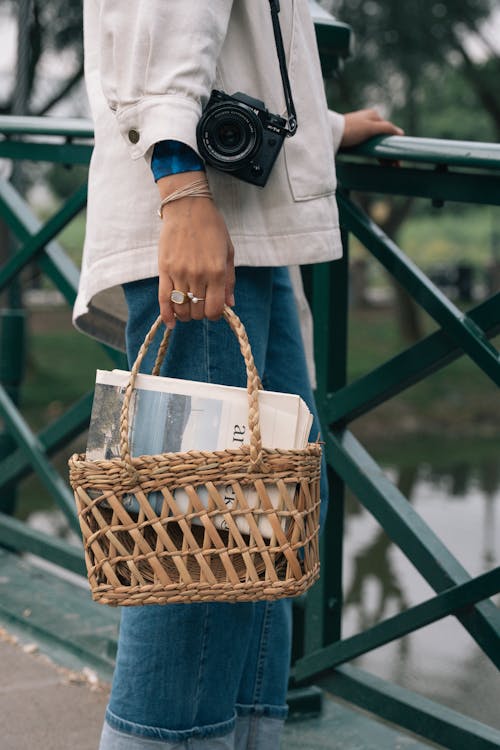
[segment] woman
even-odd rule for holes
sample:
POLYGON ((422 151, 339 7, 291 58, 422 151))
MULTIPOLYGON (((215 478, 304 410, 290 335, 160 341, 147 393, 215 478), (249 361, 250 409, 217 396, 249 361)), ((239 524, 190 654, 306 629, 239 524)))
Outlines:
MULTIPOLYGON (((285 142, 264 189, 207 167, 199 157, 195 130, 211 90, 240 91, 263 101, 270 112, 283 114, 286 110, 268 0, 138 0, 134 4, 116 0, 85 0, 86 81, 95 125, 95 147, 90 170, 86 242, 74 322, 79 328, 117 347, 123 346, 125 322, 127 355, 132 362, 147 331, 160 310, 164 323, 174 329, 162 374, 243 386, 246 378, 236 341, 221 316, 224 304, 233 306, 246 328, 265 388, 298 393, 315 409, 299 327, 297 306, 288 266, 332 260, 342 255, 335 198, 334 152, 340 143, 350 146, 374 134, 402 132, 369 110, 343 116, 327 111, 308 0, 281 2, 280 20, 298 123, 297 133, 285 142), (206 174, 212 197, 195 194, 206 174), (157 205, 166 199, 161 221, 156 216, 157 205), (168 202, 181 189, 189 194, 168 202)), ((244 750, 277 750, 285 717, 291 634, 291 603, 285 600, 272 603, 196 604, 126 608, 122 613, 117 663, 100 750, 244 750)), ((323 512, 326 508, 326 484, 322 483, 323 512)), ((151 369, 153 351, 143 369, 151 369)), ((320 430, 316 417, 313 434, 320 430)))

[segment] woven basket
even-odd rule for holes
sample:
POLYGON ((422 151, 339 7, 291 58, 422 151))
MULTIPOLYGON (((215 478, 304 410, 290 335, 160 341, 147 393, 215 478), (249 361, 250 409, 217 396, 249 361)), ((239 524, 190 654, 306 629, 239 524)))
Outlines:
MULTIPOLYGON (((130 457, 128 414, 130 400, 141 362, 161 323, 159 317, 149 332, 133 366, 120 417, 121 459, 87 461, 85 454, 72 456, 69 461, 70 481, 74 491, 85 551, 85 558, 92 595, 95 600, 112 606, 207 601, 236 602, 297 596, 307 590, 319 576, 318 534, 321 445, 310 444, 303 450, 275 450, 262 447, 259 423, 258 390, 262 387, 243 325, 230 309, 226 307, 224 315, 238 339, 246 365, 249 412, 250 445, 216 452, 194 451, 130 457), (186 513, 181 513, 176 503, 174 491, 182 487, 190 501, 186 513), (236 500, 231 507, 227 507, 219 490, 220 486, 232 486, 236 500), (157 513, 148 499, 149 493, 163 494, 162 512, 157 513), (271 538, 263 538, 258 523, 265 516, 273 531, 271 538), (124 496, 136 498, 138 512, 128 511, 123 504, 124 496), (255 507, 249 507, 246 498, 249 490, 256 490, 255 507), (245 519, 249 533, 244 535, 238 528, 238 519, 245 519), (215 516, 224 518, 224 530, 213 525, 215 516), (274 507, 269 494, 271 488, 274 501, 274 507)), ((160 347, 153 374, 158 375, 168 344, 168 330, 160 347)))

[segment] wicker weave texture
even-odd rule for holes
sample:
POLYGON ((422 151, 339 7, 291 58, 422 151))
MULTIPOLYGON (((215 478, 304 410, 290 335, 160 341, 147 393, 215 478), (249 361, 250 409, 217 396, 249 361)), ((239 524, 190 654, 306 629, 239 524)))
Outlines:
POLYGON ((188 601, 244 601, 297 595, 307 589, 318 577, 319 447, 313 444, 305 451, 264 451, 266 472, 248 474, 249 448, 212 453, 165 454, 132 459, 141 483, 132 489, 128 473, 119 460, 87 462, 83 455, 71 458, 70 480, 74 488, 83 538, 89 579, 94 598, 102 603, 126 605, 188 601), (187 512, 180 512, 173 493, 182 487, 190 499, 187 512), (160 490, 163 496, 161 512, 156 514, 148 499, 148 493, 160 490), (220 487, 231 486, 236 499, 231 508, 226 507, 220 487), (140 512, 128 513, 122 501, 125 494, 136 499, 140 512), (265 516, 272 528, 272 537, 263 538, 258 522, 265 516), (238 519, 244 519, 250 530, 249 534, 240 533, 238 519), (250 490, 257 501, 251 509, 246 498, 250 490), (206 509, 200 497, 202 487, 209 499, 206 509), (223 529, 215 526, 214 519, 223 516, 223 529), (273 507, 270 492, 271 486, 277 490, 272 496, 277 507, 273 507))
MULTIPOLYGON (((121 416, 121 458, 89 462, 84 455, 73 455, 69 461, 70 481, 74 491, 84 546, 87 571, 93 598, 102 603, 114 606, 210 601, 236 602, 296 596, 307 590, 319 576, 319 556, 318 543, 321 448, 319 444, 309 444, 305 450, 271 450, 261 446, 257 391, 261 387, 244 329, 232 311, 226 310, 226 318, 238 337, 247 368, 251 443, 240 448, 214 452, 194 451, 131 458, 128 443, 128 404, 141 360, 158 327, 160 320, 153 327, 134 365, 121 416), (174 495, 180 488, 187 499, 187 508, 180 509, 174 495), (160 492, 162 499, 161 511, 150 503, 149 494, 160 492), (134 512, 128 511, 123 502, 125 498, 135 498, 134 512), (233 501, 227 506, 223 494, 230 487, 233 501), (271 535, 262 536, 263 520, 271 535)), ((169 338, 165 336, 154 373, 158 371, 169 338)))

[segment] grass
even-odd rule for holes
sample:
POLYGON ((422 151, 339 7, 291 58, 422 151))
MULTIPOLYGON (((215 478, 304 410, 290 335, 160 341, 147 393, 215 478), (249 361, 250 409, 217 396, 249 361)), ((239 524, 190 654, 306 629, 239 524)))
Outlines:
POLYGON ((22 405, 24 414, 33 428, 37 429, 92 388, 95 381, 95 369, 100 368, 110 368, 110 360, 100 345, 95 341, 64 326, 64 329, 48 332, 32 333, 29 338, 27 371, 25 381, 22 388, 22 405))
POLYGON ((425 212, 411 217, 401 228, 400 239, 401 246, 410 257, 417 261, 425 270, 443 264, 454 264, 465 261, 476 267, 485 267, 492 258, 492 247, 498 240, 499 225, 497 219, 498 211, 497 207, 471 207, 445 209, 429 209, 425 212))
MULTIPOLYGON (((397 243, 407 256, 412 260, 427 274, 444 269, 449 270, 462 263, 469 265, 474 269, 475 283, 485 284, 488 280, 488 269, 492 262, 500 259, 500 215, 497 207, 483 206, 467 206, 447 205, 441 209, 434 209, 428 204, 416 200, 414 211, 402 226, 396 238, 397 243)), ((378 262, 369 255, 358 241, 353 239, 351 243, 351 253, 353 258, 367 260, 368 276, 371 284, 384 290, 389 286, 388 275, 378 262)), ((385 210, 383 201, 379 206, 382 216, 385 210)))
POLYGON ((75 264, 80 268, 82 254, 83 240, 85 233, 86 212, 82 210, 73 220, 59 235, 58 240, 75 264))
MULTIPOLYGON (((462 356, 453 363, 432 375, 359 420, 358 426, 365 437, 376 435, 389 438, 409 434, 430 434, 481 435, 485 436, 498 435, 500 430, 497 417, 500 401, 497 387, 468 357, 462 356)), ((407 347, 400 340, 396 318, 392 309, 355 311, 350 320, 348 377, 352 382, 407 347)), ((426 318, 423 322, 426 333, 434 329, 432 322, 426 318)))

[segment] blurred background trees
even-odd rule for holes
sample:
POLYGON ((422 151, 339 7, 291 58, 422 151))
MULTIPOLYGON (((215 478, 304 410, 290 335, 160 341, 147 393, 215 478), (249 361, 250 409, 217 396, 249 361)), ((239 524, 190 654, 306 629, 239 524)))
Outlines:
MULTIPOLYGON (((455 0, 448 2, 433 0, 412 0, 411 4, 397 0, 320 0, 320 4, 341 20, 351 25, 355 35, 355 54, 335 81, 329 83, 329 92, 338 109, 347 110, 363 107, 370 103, 383 107, 387 114, 397 119, 407 131, 415 135, 498 140, 500 136, 500 44, 494 44, 491 23, 498 4, 495 0, 455 0)), ((83 75, 82 40, 82 0, 0 0, 0 10, 19 18, 19 35, 25 35, 29 42, 26 62, 30 97, 27 113, 37 115, 49 113, 59 102, 70 96, 83 75), (60 63, 54 76, 54 59, 60 63)), ((0 98, 0 113, 11 113, 17 83, 13 76, 10 87, 0 98)))
POLYGON ((55 106, 70 96, 83 76, 82 0, 0 0, 0 11, 6 19, 9 15, 17 20, 17 55, 16 74, 0 97, 0 114, 8 114, 44 115, 51 112, 55 106), (19 102, 20 88, 23 101, 19 102))
MULTIPOLYGON (((372 105, 402 127, 408 135, 481 141, 497 141, 500 137, 500 66, 500 13, 496 0, 455 0, 448 2, 433 0, 415 0, 406 3, 399 0, 324 0, 321 4, 338 18, 352 26, 355 38, 354 55, 335 78, 327 81, 327 93, 331 107, 343 112, 372 105)), ((424 218, 437 213, 428 204, 403 198, 356 196, 364 208, 373 215, 388 235, 399 241, 410 216, 424 218)), ((438 254, 434 264, 427 253, 428 267, 435 265, 435 279, 456 276, 465 270, 469 278, 482 261, 473 257, 474 248, 455 247, 455 259, 438 254), (438 264, 447 264, 449 268, 438 268, 438 264)), ((394 283, 393 295, 397 303, 400 332, 405 341, 421 338, 423 328, 417 308, 400 288, 394 283)), ((488 262, 498 276, 499 256, 499 230, 496 222, 487 241, 492 247, 488 262)), ((491 209, 465 209, 475 227, 485 220, 495 222, 491 209)), ((362 277, 369 278, 359 257, 357 273, 362 277)), ((420 263, 422 254, 417 246, 413 256, 420 263)), ((460 213, 464 216, 464 207, 449 207, 460 213)), ((361 289, 357 296, 363 298, 361 289)))
POLYGON ((481 140, 498 140, 500 136, 500 87, 495 84, 500 75, 500 44, 494 45, 490 26, 497 3, 493 0, 455 0, 448 2, 433 0, 415 0, 405 3, 398 0, 328 0, 321 3, 341 20, 351 25, 355 35, 355 54, 329 89, 338 106, 347 110, 365 106, 368 101, 381 106, 389 115, 398 120, 408 133, 415 135, 481 140))
MULTIPOLYGON (((372 105, 403 127, 408 135, 490 141, 498 141, 500 134, 500 12, 497 0, 413 0, 405 3, 400 0, 320 0, 320 4, 342 21, 352 25, 355 39, 354 54, 335 78, 325 81, 330 106, 341 112, 372 105)), ((59 114, 80 116, 86 114, 85 97, 82 93, 83 64, 82 47, 82 0, 0 0, 0 19, 9 19, 17 34, 18 57, 8 81, 3 80, 0 89, 0 112, 32 115, 59 114)), ((421 201, 401 198, 356 196, 363 206, 394 239, 427 271, 444 278, 452 264, 468 264, 491 284, 500 272, 500 221, 492 208, 447 207, 446 215, 421 201), (457 222, 447 222, 451 214, 457 222)), ((417 339, 423 331, 416 309, 395 285, 391 296, 398 301, 398 318, 403 339, 417 339)), ((45 175, 56 197, 64 197, 82 178, 81 172, 57 166, 45 175)), ((359 264, 355 278, 370 286, 380 282, 387 291, 388 281, 380 272, 360 267, 368 261, 355 249, 354 257, 359 264)), ((31 168, 40 184, 40 167, 31 168)), ((366 297, 362 289, 356 297, 361 300, 366 297)))

